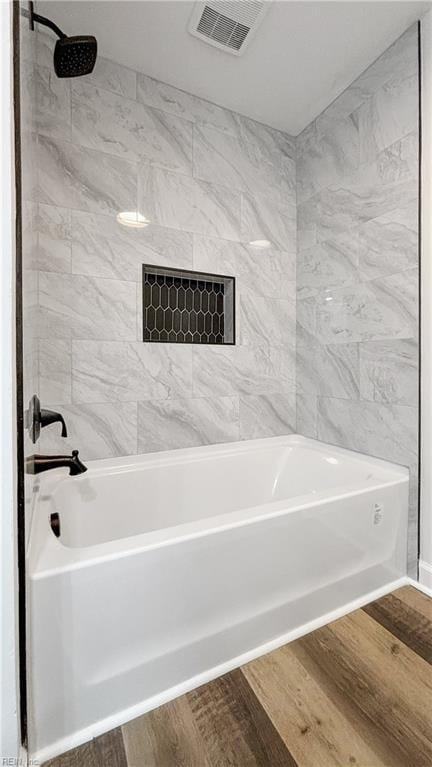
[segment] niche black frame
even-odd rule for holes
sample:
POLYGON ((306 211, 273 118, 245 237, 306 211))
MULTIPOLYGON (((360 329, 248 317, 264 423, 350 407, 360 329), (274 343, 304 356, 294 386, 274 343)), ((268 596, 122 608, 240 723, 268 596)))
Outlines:
MULTIPOLYGON (((199 271, 151 264, 142 264, 142 319, 143 323, 142 334, 142 339, 143 343, 182 344, 200 346, 214 346, 219 347, 232 346, 236 345, 236 279, 234 276, 203 272, 199 271), (231 334, 232 340, 198 342, 192 339, 176 340, 152 338, 145 337, 145 311, 147 307, 145 300, 145 295, 144 286, 146 274, 190 280, 201 282, 225 283, 230 286, 231 294, 229 298, 232 309, 231 326, 231 334)), ((224 294, 224 302, 226 299, 226 294, 224 294)))

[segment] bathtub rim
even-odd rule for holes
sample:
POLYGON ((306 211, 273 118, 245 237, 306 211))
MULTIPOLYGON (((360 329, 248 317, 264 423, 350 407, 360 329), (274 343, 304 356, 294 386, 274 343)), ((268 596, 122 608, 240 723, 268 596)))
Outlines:
POLYGON ((30 579, 37 580, 68 571, 89 567, 105 562, 200 538, 250 524, 254 524, 318 506, 323 506, 334 501, 373 492, 388 487, 409 482, 409 469, 397 464, 299 435, 286 436, 234 442, 109 459, 88 462, 89 470, 96 470, 96 476, 135 470, 143 465, 148 467, 178 464, 188 460, 203 460, 210 455, 227 455, 240 452, 245 453, 261 449, 284 445, 299 445, 323 453, 340 456, 381 468, 388 478, 373 484, 361 486, 360 482, 336 486, 314 494, 306 494, 209 517, 204 519, 79 547, 67 546, 53 534, 49 524, 49 495, 61 481, 70 478, 60 469, 41 479, 34 494, 32 520, 27 556, 30 579), (41 494, 48 494, 47 499, 41 494))
MULTIPOLYGON (((316 452, 336 454, 352 460, 375 465, 384 471, 397 477, 407 469, 406 465, 369 455, 362 452, 298 434, 289 434, 273 437, 267 437, 255 439, 243 440, 150 452, 124 456, 99 459, 86 460, 85 464, 96 477, 114 473, 124 473, 134 470, 138 466, 146 466, 150 468, 154 466, 177 465, 193 458, 197 462, 206 460, 207 455, 222 456, 226 455, 253 452, 265 448, 269 449, 286 444, 306 447, 316 452)), ((68 479, 64 469, 54 469, 48 474, 37 475, 37 479, 42 486, 49 488, 53 483, 57 484, 60 477, 68 479)))

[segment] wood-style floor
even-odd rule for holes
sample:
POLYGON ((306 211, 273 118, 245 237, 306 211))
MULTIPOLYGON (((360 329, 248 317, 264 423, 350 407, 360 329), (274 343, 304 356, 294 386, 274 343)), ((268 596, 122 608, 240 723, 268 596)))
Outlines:
POLYGON ((432 767, 432 600, 414 588, 406 587, 234 671, 47 763, 51 767, 332 767, 432 767))

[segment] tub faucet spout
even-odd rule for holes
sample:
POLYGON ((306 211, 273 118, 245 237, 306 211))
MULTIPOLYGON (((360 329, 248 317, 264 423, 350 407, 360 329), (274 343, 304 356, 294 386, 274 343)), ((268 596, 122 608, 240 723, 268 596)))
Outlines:
POLYGON ((69 468, 69 475, 73 476, 78 475, 87 471, 87 467, 83 464, 79 458, 79 450, 73 450, 71 456, 65 455, 31 455, 26 458, 26 472, 30 474, 36 474, 60 467, 65 467, 69 468))

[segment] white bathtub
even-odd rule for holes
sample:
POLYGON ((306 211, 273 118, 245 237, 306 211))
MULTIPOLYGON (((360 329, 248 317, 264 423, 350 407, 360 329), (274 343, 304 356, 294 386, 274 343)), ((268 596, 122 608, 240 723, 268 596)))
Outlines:
POLYGON ((30 751, 43 760, 128 720, 399 585, 406 572, 406 544, 408 493, 408 469, 296 436, 165 452, 123 459, 90 462, 87 474, 72 478, 62 468, 43 476, 36 499, 29 548, 29 621, 30 751), (52 513, 60 517, 61 537, 55 537, 49 524, 52 513))

